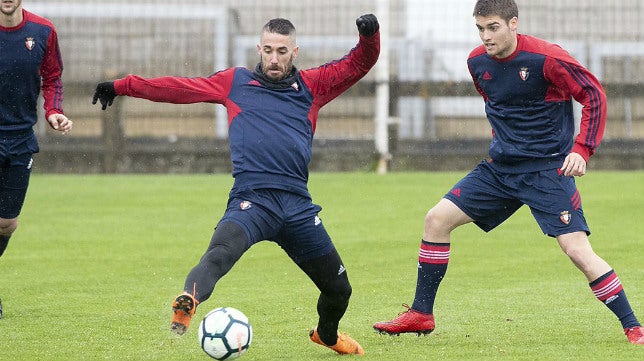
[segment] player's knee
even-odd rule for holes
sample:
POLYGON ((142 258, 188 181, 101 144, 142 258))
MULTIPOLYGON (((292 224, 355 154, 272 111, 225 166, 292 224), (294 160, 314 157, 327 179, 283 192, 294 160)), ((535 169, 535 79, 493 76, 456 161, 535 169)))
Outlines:
POLYGON ((343 283, 339 292, 342 298, 347 300, 351 297, 352 293, 352 288, 349 282, 348 281, 343 283))
POLYGON ((564 249, 563 248, 564 253, 573 261, 582 260, 584 252, 583 251, 580 247, 568 247, 564 249))
POLYGON ((246 249, 245 244, 245 240, 240 240, 234 241, 230 240, 229 242, 212 245, 202 257, 200 263, 207 263, 211 267, 215 267, 226 272, 240 259, 246 249))
POLYGON ((352 294, 352 288, 347 278, 345 277, 338 277, 335 281, 331 283, 329 288, 327 290, 327 295, 332 297, 341 303, 348 302, 352 294))
POLYGON ((578 269, 591 278, 596 277, 597 270, 601 269, 600 273, 605 272, 605 269, 610 268, 599 256, 595 254, 591 247, 585 246, 569 246, 562 249, 564 252, 578 269))
POLYGON ((558 235, 557 239, 563 252, 575 263, 583 263, 587 260, 596 257, 588 239, 584 232, 577 232, 559 236, 558 235))
POLYGON ((18 218, 6 219, 4 219, 0 218, 0 236, 3 236, 8 237, 12 235, 14 233, 18 226, 18 218))
POLYGON ((217 226, 212 238, 208 249, 207 254, 216 253, 225 253, 234 258, 240 257, 249 248, 249 241, 247 236, 243 229, 238 224, 231 222, 225 222, 217 226))
POLYGON ((425 231, 430 234, 449 233, 448 221, 445 216, 445 215, 435 208, 431 208, 425 216, 424 224, 425 226, 425 231))
POLYGON ((598 257, 591 248, 583 247, 569 247, 564 250, 565 253, 576 266, 583 271, 590 269, 595 262, 598 257))

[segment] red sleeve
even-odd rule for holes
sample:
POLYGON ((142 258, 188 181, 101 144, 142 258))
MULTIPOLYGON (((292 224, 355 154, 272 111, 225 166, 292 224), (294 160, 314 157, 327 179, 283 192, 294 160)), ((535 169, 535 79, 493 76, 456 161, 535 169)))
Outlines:
MULTIPOLYGON (((479 81, 474 74, 469 64, 469 59, 479 56, 485 53, 485 47, 481 45, 477 47, 471 51, 468 57, 468 70, 473 81, 474 86, 477 91, 482 97, 485 103, 489 98, 480 85, 479 81)), ((491 132, 493 137, 495 136, 494 129, 492 129, 491 132)))
POLYGON ((192 78, 184 77, 176 77, 168 76, 148 79, 133 75, 129 75, 125 78, 119 79, 114 82, 115 90, 118 95, 123 95, 146 99, 157 102, 162 102, 180 104, 186 104, 202 102, 224 104, 231 89, 235 68, 230 68, 225 70, 218 72, 208 77, 196 77, 192 78))
POLYGON ((571 96, 583 106, 580 127, 580 132, 575 139, 572 151, 581 155, 586 161, 595 151, 601 142, 604 132, 607 114, 607 100, 605 92, 597 78, 564 51, 560 50, 562 54, 547 57, 544 66, 544 75, 555 87, 547 96, 553 98, 571 96))
POLYGON ((312 93, 316 106, 321 107, 347 90, 359 80, 366 75, 375 64, 378 58, 380 49, 380 33, 376 32, 373 36, 367 37, 360 35, 358 44, 346 55, 342 58, 323 65, 322 66, 301 71, 300 76, 312 93))
POLYGON ((44 101, 45 116, 47 117, 52 114, 57 113, 64 114, 62 105, 63 101, 63 86, 61 78, 63 69, 62 59, 55 29, 52 26, 48 39, 44 58, 40 68, 40 73, 42 80, 42 89, 44 101))
POLYGON ((478 93, 483 97, 484 101, 486 101, 487 103, 488 98, 487 94, 484 92, 479 83, 478 80, 472 71, 472 69, 469 64, 469 59, 479 56, 485 53, 485 49, 484 46, 479 46, 470 52, 470 53, 468 57, 468 70, 473 81, 475 87, 478 93))

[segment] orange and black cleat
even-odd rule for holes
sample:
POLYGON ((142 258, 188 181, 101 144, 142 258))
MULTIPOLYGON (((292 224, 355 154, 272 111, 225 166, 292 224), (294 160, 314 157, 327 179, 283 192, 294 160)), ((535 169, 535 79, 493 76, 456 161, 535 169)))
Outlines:
POLYGON ((179 335, 183 335, 188 329, 191 319, 195 312, 198 302, 193 295, 184 292, 175 299, 172 307, 174 312, 171 325, 171 331, 179 335))
POLYGON ((320 338, 316 328, 313 328, 309 334, 310 340, 320 345, 327 347, 341 355, 349 354, 364 355, 364 350, 359 343, 344 333, 338 333, 337 341, 336 344, 330 346, 324 343, 320 338))

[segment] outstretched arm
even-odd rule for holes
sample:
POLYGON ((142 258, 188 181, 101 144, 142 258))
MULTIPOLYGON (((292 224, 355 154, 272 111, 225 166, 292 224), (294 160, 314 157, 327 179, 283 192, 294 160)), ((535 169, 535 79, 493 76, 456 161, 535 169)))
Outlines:
POLYGON ((93 105, 100 101, 103 111, 112 104, 117 95, 123 95, 151 100, 152 101, 179 104, 187 104, 203 102, 212 103, 225 103, 232 84, 235 68, 230 68, 223 71, 218 72, 208 77, 174 77, 170 76, 155 78, 144 78, 134 75, 129 75, 125 78, 99 83, 96 88, 92 101, 93 105))

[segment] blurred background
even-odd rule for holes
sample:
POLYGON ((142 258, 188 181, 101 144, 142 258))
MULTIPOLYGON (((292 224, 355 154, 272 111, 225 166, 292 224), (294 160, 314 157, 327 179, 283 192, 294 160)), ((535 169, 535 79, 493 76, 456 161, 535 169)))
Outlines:
MULTIPOLYGON (((42 149, 34 169, 38 172, 125 173, 157 172, 176 173, 230 171, 225 110, 222 106, 209 104, 177 105, 156 103, 132 98, 121 98, 105 113, 90 103, 95 84, 131 73, 147 77, 170 75, 191 77, 206 76, 233 65, 253 68, 258 61, 256 46, 262 26, 271 18, 286 17, 297 27, 300 53, 295 65, 302 69, 317 66, 345 55, 357 42, 356 17, 371 12, 380 18, 383 46, 379 64, 353 88, 323 108, 319 115, 311 169, 323 171, 399 171, 468 170, 486 156, 491 132, 484 113, 483 101, 473 87, 466 65, 467 54, 480 43, 472 14, 474 0, 393 0, 263 1, 255 0, 183 1, 170 3, 158 0, 123 1, 23 0, 23 8, 52 20, 57 29, 64 62, 65 112, 75 123, 72 134, 64 137, 50 130, 43 120, 36 126, 42 149)), ((560 44, 600 79, 608 94, 608 121, 604 141, 588 166, 599 169, 644 169, 644 2, 640 0, 519 0, 519 31, 560 44)))

